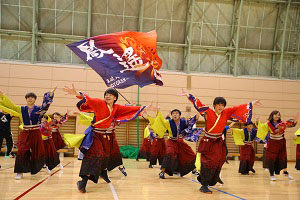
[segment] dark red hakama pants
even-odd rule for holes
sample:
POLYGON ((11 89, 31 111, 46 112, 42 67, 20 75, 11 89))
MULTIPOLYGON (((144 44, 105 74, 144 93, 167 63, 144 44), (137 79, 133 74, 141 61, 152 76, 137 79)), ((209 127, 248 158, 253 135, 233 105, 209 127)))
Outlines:
POLYGON ((104 151, 106 155, 107 159, 107 170, 110 171, 119 166, 123 164, 122 160, 122 156, 120 150, 117 140, 115 136, 115 132, 111 133, 113 134, 107 134, 102 136, 103 138, 103 143, 104 151))
POLYGON ((142 144, 142 145, 139 151, 137 159, 138 158, 143 158, 147 160, 148 162, 150 158, 151 139, 148 138, 144 138, 142 144))
POLYGON ((151 148, 150 151, 150 165, 156 165, 158 159, 159 165, 162 165, 163 159, 166 153, 166 146, 164 138, 154 138, 152 142, 151 148))
POLYGON ((268 168, 269 168, 270 172, 275 172, 275 174, 280 174, 280 171, 283 169, 287 168, 287 159, 286 142, 285 138, 279 140, 275 140, 271 138, 270 138, 267 145, 266 152, 266 156, 268 168))
POLYGON ((52 138, 47 138, 49 139, 44 139, 43 141, 45 153, 45 163, 49 170, 51 170, 57 166, 60 162, 59 158, 59 154, 56 151, 56 149, 53 141, 52 138))
POLYGON ((253 146, 249 144, 246 144, 240 147, 240 158, 239 173, 244 174, 248 174, 251 169, 253 168, 255 159, 255 152, 253 146))
POLYGON ((295 168, 298 170, 300 170, 300 144, 297 144, 296 149, 296 164, 295 168))
POLYGON ((26 173, 30 172, 31 174, 35 174, 39 172, 42 168, 44 165, 45 159, 45 155, 43 141, 41 135, 41 133, 38 125, 38 128, 32 129, 29 130, 25 129, 21 132, 18 138, 18 142, 17 144, 18 150, 16 154, 16 157, 14 169, 14 173, 26 173))
POLYGON ((105 134, 94 132, 93 141, 91 146, 85 153, 83 158, 79 175, 81 178, 87 177, 93 182, 97 183, 99 178, 100 174, 106 169, 110 171, 116 167, 122 165, 122 158, 120 150, 117 141, 115 137, 115 133, 109 134, 105 134))
POLYGON ((172 176, 174 172, 175 171, 179 172, 181 177, 187 174, 192 171, 195 167, 196 154, 195 154, 190 146, 181 139, 176 140, 170 139, 166 141, 166 153, 163 160, 162 165, 162 167, 168 175, 172 176))
POLYGON ((222 137, 216 138, 209 138, 205 136, 204 135, 200 142, 198 149, 198 152, 201 153, 201 170, 200 174, 201 174, 197 179, 202 185, 207 186, 213 186, 218 182, 221 169, 226 160, 226 146, 224 141, 222 137))
POLYGON ((64 148, 66 145, 63 139, 62 138, 62 137, 58 129, 57 130, 53 130, 52 133, 52 137, 54 144, 56 148, 56 150, 58 150, 64 148))
POLYGON ((264 146, 263 152, 263 156, 262 160, 263 166, 264 169, 268 168, 267 164, 266 153, 266 149, 264 146))

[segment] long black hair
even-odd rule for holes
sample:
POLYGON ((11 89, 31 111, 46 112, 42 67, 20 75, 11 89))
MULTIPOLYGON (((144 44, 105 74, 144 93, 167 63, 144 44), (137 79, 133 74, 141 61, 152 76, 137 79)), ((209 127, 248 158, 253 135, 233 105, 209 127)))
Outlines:
POLYGON ((277 110, 275 110, 271 112, 269 116, 268 120, 273 123, 274 121, 273 116, 279 113, 280 115, 280 117, 277 122, 280 122, 281 120, 281 115, 279 111, 277 110))

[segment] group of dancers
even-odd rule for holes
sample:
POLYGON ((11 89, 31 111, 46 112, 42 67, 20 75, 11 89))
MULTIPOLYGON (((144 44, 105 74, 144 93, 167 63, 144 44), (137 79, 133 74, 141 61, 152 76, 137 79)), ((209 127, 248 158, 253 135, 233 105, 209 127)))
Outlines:
MULTIPOLYGON (((49 174, 58 164, 61 170, 63 167, 59 159, 59 153, 56 152, 65 146, 64 140, 63 140, 59 131, 59 127, 68 120, 68 111, 63 117, 59 112, 54 112, 51 119, 46 113, 53 100, 55 88, 52 92, 45 93, 43 97, 43 101, 41 106, 36 106, 35 104, 37 97, 35 93, 30 92, 25 95, 26 106, 19 106, 14 104, 7 96, 0 92, 0 108, 3 112, 3 116, 9 116, 10 120, 13 117, 18 117, 21 122, 20 128, 22 131, 18 137, 17 146, 18 150, 16 156, 14 171, 16 174, 16 179, 23 179, 23 173, 37 174, 44 166, 49 174)), ((7 148, 7 152, 10 152, 12 147, 10 140, 6 140, 8 143, 7 148)), ((5 126, 10 127, 9 121, 7 121, 5 126)))
MULTIPOLYGON (((202 184, 200 191, 204 193, 212 193, 208 186, 214 186, 217 182, 223 183, 219 176, 223 165, 226 160, 226 144, 224 140, 224 132, 232 132, 236 144, 240 145, 240 164, 239 173, 244 174, 255 173, 253 166, 255 158, 255 154, 252 144, 256 140, 266 144, 265 157, 271 180, 276 181, 274 174, 279 174, 282 169, 285 175, 291 178, 286 170, 287 166, 286 142, 284 134, 286 128, 295 126, 300 115, 296 115, 294 119, 283 122, 279 111, 273 111, 266 123, 257 122, 257 124, 252 122, 253 108, 262 104, 257 100, 249 103, 227 108, 227 103, 224 97, 216 97, 213 102, 213 109, 204 104, 197 98, 183 90, 180 95, 185 97, 192 103, 198 114, 188 120, 181 117, 181 111, 177 109, 172 110, 170 118, 164 118, 158 107, 154 108, 151 104, 147 106, 116 105, 118 98, 118 91, 112 88, 107 89, 104 93, 104 99, 90 97, 85 93, 78 92, 73 84, 71 88, 65 86, 63 90, 69 95, 73 95, 79 100, 76 105, 80 112, 92 113, 93 116, 89 126, 80 140, 80 151, 83 155, 79 176, 81 180, 77 182, 77 187, 80 192, 85 193, 88 180, 97 183, 100 176, 109 184, 108 172, 119 166, 120 171, 126 173, 123 164, 122 157, 116 137, 116 126, 120 123, 124 123, 146 114, 150 110, 156 110, 156 117, 147 116, 149 124, 145 131, 145 138, 137 159, 141 157, 148 158, 150 168, 158 162, 161 167, 159 178, 164 179, 166 174, 172 176, 175 172, 183 176, 195 170, 196 155, 192 149, 184 140, 197 142, 201 133, 203 137, 199 141, 197 152, 201 154, 201 168, 197 180, 202 184), (243 129, 238 130, 226 125, 228 120, 239 121, 247 126, 243 129), (205 127, 200 129, 193 127, 201 115, 205 121, 205 127), (167 131, 168 138, 165 142, 164 135, 167 131)), ((50 122, 46 113, 54 97, 55 88, 52 92, 47 92, 44 96, 42 106, 35 106, 36 94, 28 93, 25 97, 28 106, 17 106, 12 103, 7 96, 0 92, 0 108, 11 115, 19 117, 24 126, 18 139, 16 159, 14 172, 17 173, 16 179, 21 179, 23 173, 31 172, 32 175, 38 173, 45 163, 48 171, 52 169, 60 163, 56 151, 65 145, 58 131, 59 126, 67 120, 68 112, 65 116, 55 113, 53 118, 50 122)), ((299 133, 297 139, 297 159, 296 168, 300 170, 299 133)), ((65 137, 65 141, 72 140, 72 138, 65 137)))

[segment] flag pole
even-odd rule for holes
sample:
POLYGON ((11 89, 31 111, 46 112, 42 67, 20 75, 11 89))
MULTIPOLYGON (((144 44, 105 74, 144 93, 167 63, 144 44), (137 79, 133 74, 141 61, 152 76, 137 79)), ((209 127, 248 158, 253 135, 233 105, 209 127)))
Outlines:
POLYGON ((114 88, 118 93, 119 95, 123 97, 126 102, 127 100, 127 103, 131 104, 131 102, 123 95, 115 88, 114 88))
MULTIPOLYGON (((131 104, 131 102, 123 95, 115 88, 114 88, 118 93, 119 95, 123 97, 125 101, 127 101, 128 104, 131 104)), ((138 100, 137 105, 140 106, 139 97, 140 93, 139 95, 140 91, 139 93, 139 86, 138 88, 138 100)), ((146 120, 147 120, 144 116, 140 116, 142 117, 146 120)))
MULTIPOLYGON (((138 148, 140 148, 140 129, 139 131, 140 124, 140 120, 141 119, 137 118, 137 140, 138 148)), ((137 101, 137 105, 140 106, 140 88, 138 85, 138 92, 137 101)))

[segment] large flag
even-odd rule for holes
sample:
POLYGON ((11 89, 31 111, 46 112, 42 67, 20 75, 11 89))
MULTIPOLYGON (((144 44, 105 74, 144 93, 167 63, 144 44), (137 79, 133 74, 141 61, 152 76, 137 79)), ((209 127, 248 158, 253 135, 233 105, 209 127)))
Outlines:
POLYGON ((156 43, 157 35, 155 30, 147 33, 127 31, 114 33, 96 36, 77 42, 67 45, 71 50, 94 70, 101 76, 108 87, 121 88, 125 88, 134 85, 143 86, 154 83, 158 85, 163 85, 162 79, 160 73, 157 71, 162 67, 162 62, 156 51, 156 43))

